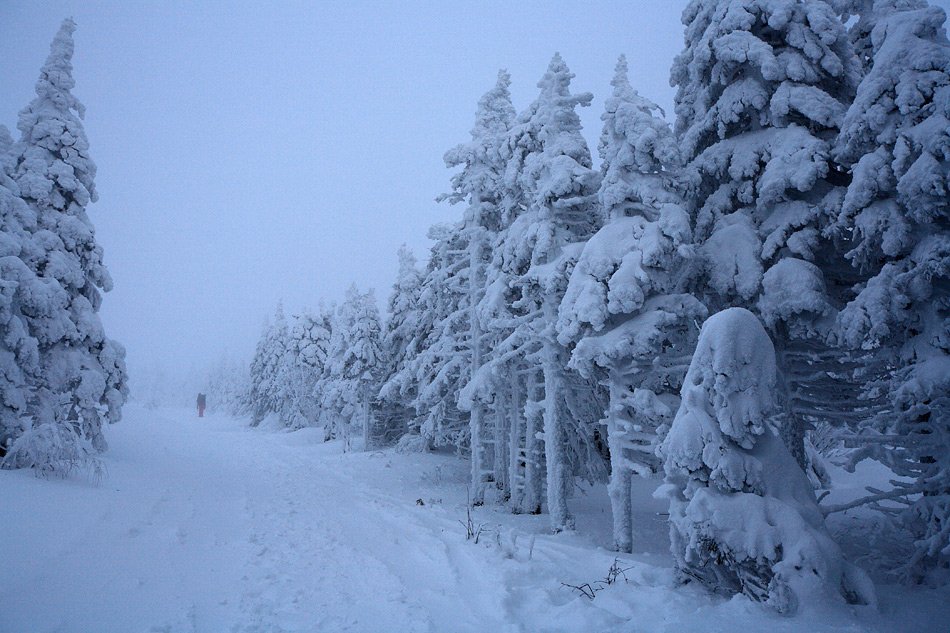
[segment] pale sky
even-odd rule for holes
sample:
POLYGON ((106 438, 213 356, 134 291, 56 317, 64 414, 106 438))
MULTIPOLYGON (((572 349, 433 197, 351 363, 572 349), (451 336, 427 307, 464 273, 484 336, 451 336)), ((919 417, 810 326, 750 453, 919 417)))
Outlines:
POLYGON ((75 93, 87 108, 85 124, 98 174, 99 201, 88 209, 116 288, 105 296, 101 313, 108 335, 126 345, 130 372, 156 362, 172 372, 211 365, 223 352, 249 359, 265 318, 282 298, 288 313, 323 299, 337 302, 350 282, 375 289, 382 306, 394 279, 397 247, 405 241, 423 261, 428 251, 427 229, 432 223, 457 220, 463 209, 433 201, 448 188, 451 174, 442 161, 444 151, 468 139, 478 98, 493 85, 499 67, 510 70, 515 108, 521 110, 537 96, 536 84, 556 50, 576 75, 573 90, 594 92, 594 104, 581 113, 588 140, 595 155, 603 105, 618 54, 627 53, 633 86, 671 112, 670 64, 683 43, 679 17, 686 0, 595 2, 141 2, 0 0, 0 120, 17 138, 16 113, 32 99, 34 84, 62 18, 72 16, 78 24, 74 62, 75 93))

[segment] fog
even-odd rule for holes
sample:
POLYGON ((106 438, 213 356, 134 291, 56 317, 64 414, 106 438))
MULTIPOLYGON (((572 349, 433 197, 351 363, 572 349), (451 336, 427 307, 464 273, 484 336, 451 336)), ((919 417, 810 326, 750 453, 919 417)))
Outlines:
POLYGON ((108 334, 126 345, 131 377, 144 367, 161 366, 168 374, 199 371, 224 354, 249 359, 265 318, 282 299, 287 312, 339 299, 350 282, 375 289, 382 306, 394 277, 397 247, 406 242, 423 261, 427 254, 426 230, 431 224, 458 219, 462 209, 434 202, 448 188, 450 175, 441 159, 445 150, 468 139, 477 99, 493 85, 499 67, 512 72, 514 105, 520 110, 536 97, 536 84, 556 50, 576 74, 573 90, 594 92, 594 105, 582 112, 585 132, 595 154, 601 114, 617 55, 628 54, 633 85, 673 114, 668 70, 683 38, 679 15, 686 1, 573 3, 445 2, 252 3, 26 2, 0 2, 0 121, 15 133, 16 114, 32 98, 34 82, 63 17, 76 19, 75 92, 87 109, 85 124, 98 170, 99 201, 89 209, 116 288, 105 297, 101 314, 108 334))

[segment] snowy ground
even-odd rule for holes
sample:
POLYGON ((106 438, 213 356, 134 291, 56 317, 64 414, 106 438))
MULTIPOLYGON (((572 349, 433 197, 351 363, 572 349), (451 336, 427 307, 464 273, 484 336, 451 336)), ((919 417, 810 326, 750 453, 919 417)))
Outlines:
POLYGON ((950 619, 948 592, 881 588, 881 611, 846 607, 806 611, 792 618, 776 616, 741 597, 725 600, 690 587, 672 589, 663 507, 648 496, 656 482, 644 482, 639 548, 645 551, 619 559, 628 579, 600 590, 592 601, 560 583, 578 585, 604 578, 616 555, 608 550, 609 508, 603 487, 592 488, 573 502, 578 512, 577 534, 545 535, 546 516, 514 516, 495 506, 475 508, 474 521, 486 526, 478 544, 465 539, 465 465, 449 455, 400 455, 390 452, 341 454, 340 443, 321 444, 318 430, 280 433, 246 429, 240 421, 214 416, 199 421, 189 411, 149 411, 129 405, 124 422, 109 429, 108 476, 98 484, 84 479, 42 480, 27 472, 0 471, 0 633, 153 633, 206 632, 261 633, 330 631, 405 632, 610 631, 637 632, 940 631, 950 619))

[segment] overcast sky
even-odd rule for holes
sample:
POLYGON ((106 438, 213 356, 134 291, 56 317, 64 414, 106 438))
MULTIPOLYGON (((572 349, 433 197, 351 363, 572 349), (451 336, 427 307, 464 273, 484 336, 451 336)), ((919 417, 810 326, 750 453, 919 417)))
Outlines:
POLYGON ((477 99, 493 85, 499 67, 510 70, 515 107, 520 110, 537 96, 536 84, 556 50, 576 74, 574 90, 594 92, 595 102, 581 114, 594 153, 602 109, 617 55, 627 53, 634 86, 670 111, 673 93, 668 83, 670 63, 683 44, 679 17, 686 0, 601 2, 185 2, 0 1, 0 121, 15 133, 16 113, 29 102, 50 43, 64 16, 76 19, 75 93, 87 108, 85 123, 98 173, 99 201, 89 210, 116 286, 104 299, 102 315, 108 334, 127 346, 130 371, 157 362, 171 371, 212 364, 223 352, 249 359, 264 319, 282 298, 288 312, 326 300, 339 301, 350 282, 374 288, 382 306, 393 282, 397 248, 405 241, 423 261, 428 249, 426 230, 433 223, 458 219, 462 210, 433 200, 448 187, 450 175, 441 159, 445 150, 468 139, 477 99))

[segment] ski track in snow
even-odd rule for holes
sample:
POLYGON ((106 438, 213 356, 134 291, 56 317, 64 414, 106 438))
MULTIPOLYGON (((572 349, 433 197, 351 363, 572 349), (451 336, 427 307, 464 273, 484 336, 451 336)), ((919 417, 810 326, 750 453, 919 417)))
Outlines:
MULTIPOLYGON (((883 618, 868 611, 840 609, 784 619, 740 597, 725 601, 688 586, 675 589, 654 506, 643 500, 644 553, 620 558, 628 580, 603 589, 592 602, 560 583, 581 584, 602 578, 616 554, 596 546, 605 534, 546 534, 547 516, 514 516, 490 504, 474 510, 473 519, 487 528, 478 544, 465 540, 465 463, 445 455, 397 455, 388 451, 342 454, 339 443, 320 443, 318 430, 283 433, 246 429, 239 421, 213 416, 199 421, 186 411, 148 411, 132 405, 121 425, 109 428, 110 451, 103 457, 110 474, 99 484, 80 478, 46 481, 25 472, 0 473, 0 633, 295 633, 333 631, 405 633, 577 631, 667 632, 714 631, 913 631, 948 610, 937 603, 938 594, 914 593, 905 608, 901 599, 884 600, 883 618)), ((609 525, 602 494, 576 498, 579 525, 609 525)), ((649 500, 650 481, 638 495, 649 500)))

